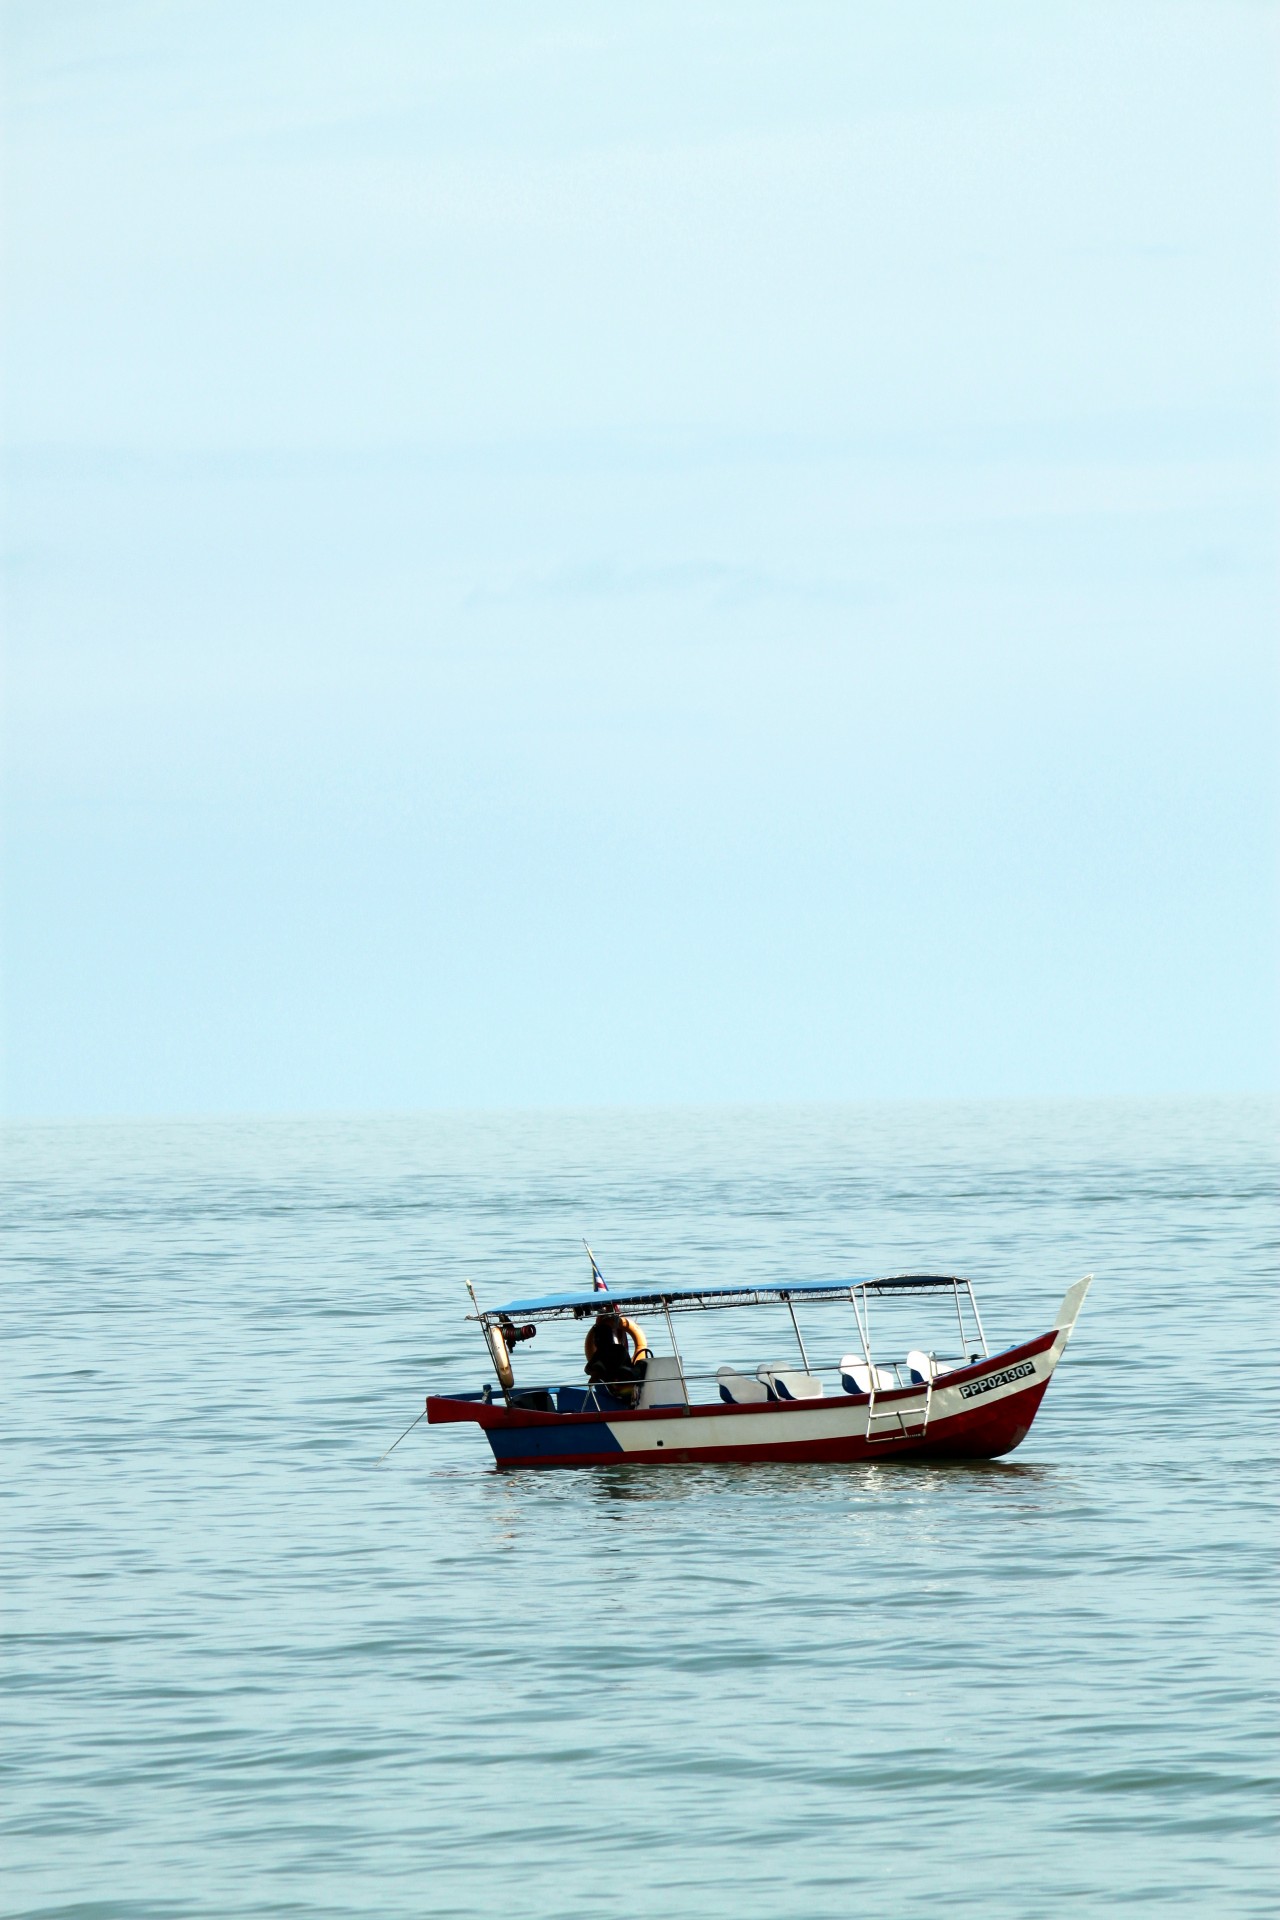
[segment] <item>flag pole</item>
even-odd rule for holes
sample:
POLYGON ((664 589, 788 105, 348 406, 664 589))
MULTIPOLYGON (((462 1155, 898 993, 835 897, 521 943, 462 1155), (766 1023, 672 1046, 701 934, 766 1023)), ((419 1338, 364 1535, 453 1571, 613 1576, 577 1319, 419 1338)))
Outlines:
POLYGON ((607 1284, 592 1250, 584 1237, 582 1243, 588 1254, 593 1276, 593 1291, 608 1292, 607 1284))

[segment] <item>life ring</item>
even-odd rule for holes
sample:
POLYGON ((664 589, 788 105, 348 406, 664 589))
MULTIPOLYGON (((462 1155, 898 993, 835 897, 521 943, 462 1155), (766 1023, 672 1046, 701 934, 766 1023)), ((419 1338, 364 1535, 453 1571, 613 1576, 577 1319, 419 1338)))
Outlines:
POLYGON ((514 1385, 514 1375, 508 1348, 500 1327, 495 1323, 487 1323, 485 1329, 486 1335, 500 1384, 505 1391, 509 1391, 514 1385))

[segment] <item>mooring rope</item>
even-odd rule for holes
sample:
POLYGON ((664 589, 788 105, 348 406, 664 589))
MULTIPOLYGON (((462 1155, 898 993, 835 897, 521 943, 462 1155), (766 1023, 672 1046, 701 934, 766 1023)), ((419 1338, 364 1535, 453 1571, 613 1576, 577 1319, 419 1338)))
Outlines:
POLYGON ((388 1456, 401 1442, 426 1415, 427 1410, 425 1406, 423 1411, 384 1453, 375 1464, 381 1464, 388 1456))

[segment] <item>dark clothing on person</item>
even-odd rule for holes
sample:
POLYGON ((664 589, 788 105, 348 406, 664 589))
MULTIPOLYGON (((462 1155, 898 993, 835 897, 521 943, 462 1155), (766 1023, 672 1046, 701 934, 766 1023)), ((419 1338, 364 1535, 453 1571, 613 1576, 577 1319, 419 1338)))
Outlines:
POLYGON ((594 1376, 602 1380, 622 1378, 624 1371, 629 1371, 633 1364, 630 1343, 620 1320, 602 1320, 597 1324, 589 1370, 594 1376))
POLYGON ((617 1313, 601 1313, 588 1332, 586 1344, 586 1374, 592 1382, 608 1386, 615 1392, 631 1397, 646 1373, 647 1354, 640 1329, 617 1313), (632 1357, 633 1340, 637 1353, 632 1357))

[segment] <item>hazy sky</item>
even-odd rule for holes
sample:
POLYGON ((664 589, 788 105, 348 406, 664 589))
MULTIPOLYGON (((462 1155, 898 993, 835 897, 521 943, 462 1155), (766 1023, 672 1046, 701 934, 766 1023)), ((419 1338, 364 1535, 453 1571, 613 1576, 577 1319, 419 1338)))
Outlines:
POLYGON ((572 5, 6 3, 4 1003, 8 1112, 65 1113, 1239 1089, 1277 1084, 1277 12, 1267 5, 1183 4, 572 5))

